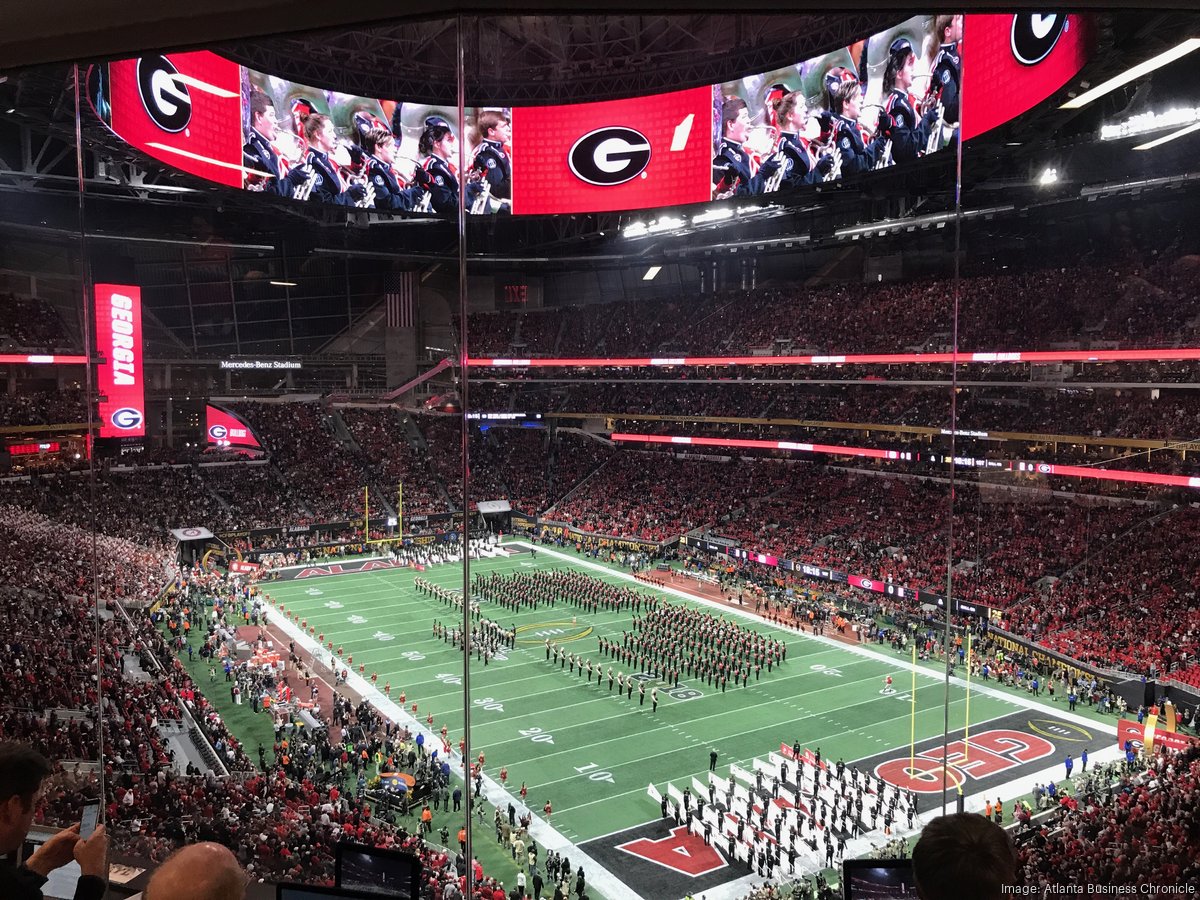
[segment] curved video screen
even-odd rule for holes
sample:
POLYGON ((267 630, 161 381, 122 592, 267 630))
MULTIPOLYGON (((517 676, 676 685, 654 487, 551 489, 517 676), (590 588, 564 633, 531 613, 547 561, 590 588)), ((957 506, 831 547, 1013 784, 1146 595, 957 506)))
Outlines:
POLYGON ((152 54, 95 66, 89 71, 88 97, 95 112, 120 139, 170 166, 223 185, 294 200, 397 213, 454 215, 461 199, 470 213, 528 215, 617 211, 693 204, 744 196, 777 194, 919 161, 1021 115, 1058 89, 1084 66, 1092 45, 1090 18, 1059 13, 918 15, 833 53, 725 83, 625 99, 552 106, 468 107, 461 123, 456 108, 363 97, 302 85, 246 68, 208 51, 152 54), (459 172, 460 141, 465 141, 466 171, 459 172))

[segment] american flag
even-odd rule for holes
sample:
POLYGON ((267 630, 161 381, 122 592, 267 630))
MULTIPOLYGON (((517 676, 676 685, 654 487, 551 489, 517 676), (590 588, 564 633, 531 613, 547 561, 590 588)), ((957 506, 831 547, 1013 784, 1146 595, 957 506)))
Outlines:
POLYGON ((418 281, 416 272, 398 272, 388 276, 385 284, 386 324, 387 328, 413 328, 416 324, 415 312, 418 281))

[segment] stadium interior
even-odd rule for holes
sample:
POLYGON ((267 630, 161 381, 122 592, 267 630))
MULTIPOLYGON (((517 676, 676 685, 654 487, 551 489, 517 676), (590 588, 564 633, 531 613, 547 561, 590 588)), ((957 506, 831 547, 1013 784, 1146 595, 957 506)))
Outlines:
MULTIPOLYGON (((185 10, 76 13, 57 1, 15 14, 0 69, 0 737, 31 746, 53 763, 24 855, 98 805, 109 844, 107 897, 137 897, 179 848, 212 841, 233 850, 251 898, 392 896, 424 900, 941 899, 911 854, 929 822, 963 810, 998 822, 1014 850, 1011 883, 1022 894, 1200 891, 1200 25, 1191 9, 1084 6, 1069 12, 817 8, 570 11, 364 2, 351 9, 258 1, 245 16, 185 10)), ((46 897, 75 897, 80 869, 68 865, 42 887, 46 897)))

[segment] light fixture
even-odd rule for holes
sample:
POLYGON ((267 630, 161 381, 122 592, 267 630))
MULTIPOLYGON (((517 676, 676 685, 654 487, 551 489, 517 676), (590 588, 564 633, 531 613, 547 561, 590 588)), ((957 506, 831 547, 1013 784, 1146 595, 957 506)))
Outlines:
POLYGON ((1132 149, 1136 150, 1148 150, 1189 134, 1200 130, 1200 122, 1193 124, 1151 141, 1137 146, 1132 149))
POLYGON ((675 230, 683 228, 685 224, 684 220, 678 217, 670 216, 664 216, 648 225, 648 231, 652 233, 658 233, 675 230))
POLYGON ((638 237, 646 235, 648 231, 646 224, 641 222, 632 222, 623 229, 624 236, 629 237, 638 237))
POLYGON ((692 217, 692 225, 705 224, 711 222, 727 220, 734 216, 734 210, 728 207, 707 210, 692 217))
POLYGON ((1052 184, 1058 181, 1058 174, 1057 169, 1048 166, 1041 174, 1038 179, 1038 183, 1041 185, 1047 185, 1052 184))
POLYGON ((1139 64, 1062 104, 1061 109, 1078 109, 1106 94, 1163 66, 1168 65, 1200 47, 1200 38, 1193 38, 1184 41, 1175 47, 1139 64))
POLYGON ((1171 128, 1178 128, 1200 121, 1200 107, 1182 107, 1169 110, 1161 113, 1149 112, 1134 116, 1122 122, 1103 126, 1100 135, 1102 140, 1116 140, 1171 128))
POLYGON ((289 281, 273 280, 268 283, 271 285, 283 287, 296 287, 297 283, 289 281))
POLYGON ((661 266, 650 266, 643 277, 642 281, 651 281, 658 275, 661 270, 661 266))

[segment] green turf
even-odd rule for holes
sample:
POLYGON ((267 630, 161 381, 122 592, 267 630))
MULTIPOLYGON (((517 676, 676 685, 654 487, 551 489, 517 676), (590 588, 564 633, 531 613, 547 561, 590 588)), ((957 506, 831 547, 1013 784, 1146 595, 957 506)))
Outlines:
MULTIPOLYGON (((230 684, 225 681, 221 665, 216 666, 216 681, 210 680, 210 663, 196 654, 190 662, 185 650, 177 655, 198 688, 217 710, 234 736, 243 744, 247 756, 257 764, 257 749, 260 742, 265 747, 270 760, 274 741, 274 733, 271 715, 255 713, 248 701, 241 704, 234 703, 229 694, 230 684)), ((200 634, 192 633, 191 643, 197 651, 202 643, 200 634)), ((169 631, 164 623, 159 627, 165 637, 170 638, 169 631)))
MULTIPOLYGON (((721 691, 695 683, 703 697, 679 702, 661 694, 658 714, 640 706, 636 689, 631 701, 545 661, 544 634, 557 628, 556 640, 579 635, 565 647, 599 662, 597 636, 618 637, 631 627, 631 613, 586 615, 569 606, 516 613, 484 601, 482 615, 521 629, 517 650, 486 667, 472 658, 470 702, 473 753, 484 750, 490 775, 507 766, 510 790, 526 781, 533 809, 553 801, 552 824, 575 843, 654 819, 659 809, 646 795, 647 783, 683 785, 707 772, 709 748, 717 748, 722 772, 732 763, 744 765, 796 739, 830 759, 854 760, 910 743, 910 702, 903 693, 880 695, 884 676, 891 674, 900 693, 910 688, 911 676, 899 656, 894 666, 763 624, 749 626, 788 640, 788 662, 748 686, 721 691)), ((455 745, 463 732, 462 657, 452 647, 431 635, 434 619, 453 624, 458 612, 412 588, 416 575, 447 587, 462 588, 461 567, 445 566, 418 573, 403 569, 270 584, 268 592, 346 650, 396 696, 402 688, 422 719, 432 711, 437 729, 445 724, 455 745)), ((943 686, 924 677, 917 682, 916 740, 943 732, 943 686)), ((472 562, 472 571, 510 573, 538 568, 581 568, 578 563, 542 555, 532 564, 527 557, 472 562)), ((1012 712, 1013 702, 973 693, 970 703, 972 725, 1012 712)), ((951 728, 965 723, 966 691, 951 686, 951 728)))

